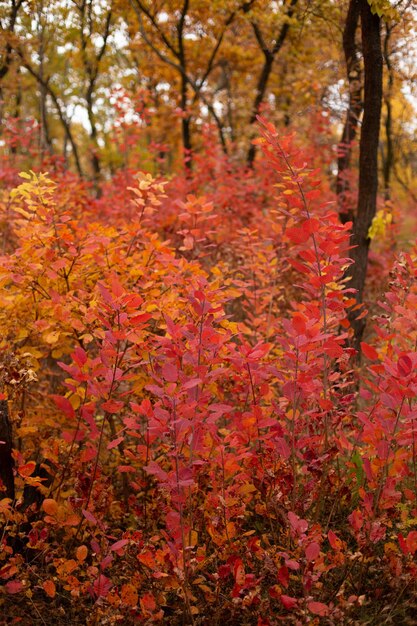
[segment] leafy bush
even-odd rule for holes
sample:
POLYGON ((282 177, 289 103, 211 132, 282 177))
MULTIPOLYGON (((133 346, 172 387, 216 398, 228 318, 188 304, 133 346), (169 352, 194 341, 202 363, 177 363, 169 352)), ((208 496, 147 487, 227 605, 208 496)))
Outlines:
POLYGON ((291 137, 278 138, 274 127, 263 121, 259 145, 265 156, 259 172, 242 174, 230 167, 197 183, 178 178, 166 183, 144 174, 111 183, 101 200, 91 200, 84 184, 63 174, 55 183, 43 174, 22 174, 24 182, 12 191, 5 190, 1 204, 4 254, 1 265, 2 399, 8 399, 13 423, 16 499, 1 499, 3 613, 30 623, 175 624, 327 624, 408 622, 414 611, 417 539, 415 428, 417 379, 416 250, 399 256, 392 269, 392 281, 367 343, 363 344, 364 364, 359 367, 349 341, 347 310, 355 304, 345 278, 349 262, 349 224, 342 225, 329 203, 330 191, 321 189, 317 170, 311 170, 291 137))

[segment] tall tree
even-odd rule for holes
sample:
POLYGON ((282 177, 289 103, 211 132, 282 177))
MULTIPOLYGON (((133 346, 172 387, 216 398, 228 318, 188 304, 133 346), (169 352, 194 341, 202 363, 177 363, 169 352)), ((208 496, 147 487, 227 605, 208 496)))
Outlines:
POLYGON ((13 60, 13 40, 18 14, 24 0, 10 0, 8 6, 4 5, 3 10, 5 12, 0 14, 0 31, 1 35, 0 46, 0 124, 2 120, 2 104, 4 95, 3 92, 2 81, 8 73, 13 60))
POLYGON ((220 27, 215 24, 214 30, 207 39, 212 43, 207 53, 207 42, 203 55, 201 49, 197 57, 200 63, 194 64, 190 57, 190 48, 194 49, 194 61, 196 57, 195 42, 200 40, 196 33, 202 30, 203 19, 208 26, 214 21, 207 12, 210 8, 210 3, 203 7, 206 11, 205 17, 198 12, 194 16, 190 15, 190 0, 184 0, 175 11, 165 5, 157 6, 153 3, 142 0, 128 0, 137 16, 141 37, 162 63, 174 70, 179 80, 179 104, 181 112, 182 142, 188 166, 191 162, 192 140, 192 116, 191 107, 197 102, 201 102, 207 109, 217 127, 221 144, 226 152, 226 143, 223 125, 210 98, 205 95, 204 88, 213 70, 227 30, 234 20, 238 12, 250 8, 254 0, 238 3, 221 18, 220 27), (194 32, 187 26, 188 22, 194 27, 194 32))
MULTIPOLYGON (((383 61, 381 39, 381 19, 377 12, 373 12, 368 0, 359 0, 361 24, 361 33, 364 69, 364 111, 360 139, 358 204, 353 223, 351 241, 352 245, 351 256, 354 262, 349 271, 350 275, 349 286, 356 289, 356 298, 358 303, 362 303, 367 269, 370 239, 368 233, 376 212, 378 185, 378 149, 383 91, 383 61)), ((353 312, 350 319, 354 329, 354 338, 356 347, 360 344, 365 324, 364 319, 357 320, 357 313, 353 312)))
POLYGON ((336 189, 338 198, 340 218, 343 224, 354 219, 354 208, 351 204, 349 175, 351 166, 352 146, 357 134, 360 116, 363 108, 362 91, 362 76, 361 57, 357 39, 357 33, 359 25, 360 11, 360 5, 359 0, 350 0, 347 16, 343 33, 343 47, 346 66, 349 95, 348 107, 341 139, 338 148, 338 167, 336 189))
POLYGON ((111 1, 107 10, 98 12, 94 10, 93 0, 72 0, 78 17, 78 31, 80 42, 80 52, 82 61, 84 86, 83 91, 90 128, 90 158, 96 192, 99 193, 99 182, 101 171, 98 140, 98 131, 95 111, 94 100, 99 74, 111 31, 113 13, 111 1), (99 45, 95 45, 94 40, 99 34, 101 41, 99 45))
MULTIPOLYGON (((273 69, 274 61, 284 44, 290 27, 290 21, 293 16, 298 0, 291 0, 285 3, 286 7, 283 14, 283 21, 276 36, 272 45, 267 43, 266 38, 259 23, 256 19, 251 19, 251 25, 257 42, 264 57, 264 61, 259 73, 256 87, 255 96, 249 121, 250 126, 255 123, 261 105, 264 100, 267 90, 269 79, 273 69)), ((247 162, 250 168, 253 166, 256 152, 256 146, 251 142, 247 156, 247 162)))

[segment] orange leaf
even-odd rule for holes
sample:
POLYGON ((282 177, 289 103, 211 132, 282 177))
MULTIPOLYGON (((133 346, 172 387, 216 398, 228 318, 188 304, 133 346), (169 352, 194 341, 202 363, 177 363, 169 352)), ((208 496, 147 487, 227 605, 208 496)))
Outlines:
POLYGON ((56 592, 56 588, 54 582, 51 580, 46 580, 43 584, 42 586, 46 594, 51 598, 55 597, 56 592))
POLYGON ((58 510, 58 506, 57 502, 53 499, 44 499, 43 506, 42 504, 43 509, 47 515, 54 517, 57 515, 58 510))
POLYGON ((18 470, 19 475, 23 477, 27 477, 32 475, 36 467, 36 463, 33 461, 31 461, 26 464, 22 466, 19 467, 18 470))
POLYGON ((323 616, 323 617, 328 615, 329 613, 329 607, 325 604, 320 602, 312 601, 307 604, 307 606, 310 612, 316 615, 323 616))
POLYGON ((123 603, 131 607, 137 606, 138 602, 138 594, 136 588, 131 584, 124 584, 121 589, 121 599, 123 603))
POLYGON ((82 545, 78 547, 76 551, 76 556, 77 560, 81 562, 85 560, 87 556, 88 552, 88 550, 86 546, 84 545, 82 545))

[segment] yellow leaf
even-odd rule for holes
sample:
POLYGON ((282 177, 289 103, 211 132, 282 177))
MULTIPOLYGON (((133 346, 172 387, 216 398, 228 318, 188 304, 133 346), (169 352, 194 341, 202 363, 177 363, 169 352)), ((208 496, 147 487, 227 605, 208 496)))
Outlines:
POLYGON ((18 174, 19 177, 27 180, 31 180, 32 177, 31 176, 29 173, 23 171, 18 174))
POLYGON ((13 207, 13 210, 28 219, 32 217, 32 214, 24 210, 23 208, 19 207, 13 207))
POLYGON ((50 344, 58 343, 57 342, 58 340, 60 335, 60 331, 54 331, 47 333, 44 337, 45 341, 50 344))
POLYGON ((26 427, 21 427, 17 428, 15 432, 18 437, 24 437, 31 434, 38 433, 38 428, 33 426, 24 426, 26 427))
MULTIPOLYGON (((69 399, 70 403, 74 410, 77 410, 79 407, 81 403, 81 400, 80 395, 76 394, 73 394, 69 399)), ((83 391, 81 387, 78 391, 78 392, 82 392, 83 391)))
POLYGON ((13 501, 9 498, 4 498, 0 500, 0 513, 4 513, 10 510, 10 506, 12 502, 13 501))
POLYGON ((198 541, 198 534, 196 531, 192 530, 191 530, 189 534, 186 539, 187 539, 186 544, 187 542, 187 547, 193 547, 197 545, 198 541))

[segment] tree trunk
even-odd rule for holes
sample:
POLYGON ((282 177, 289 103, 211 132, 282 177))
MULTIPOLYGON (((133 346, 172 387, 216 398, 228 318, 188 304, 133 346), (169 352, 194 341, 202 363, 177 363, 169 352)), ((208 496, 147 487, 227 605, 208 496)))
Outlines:
MULTIPOLYGON (((361 20, 362 42, 365 80, 364 95, 364 113, 361 131, 359 166, 359 186, 357 214, 354 221, 351 238, 351 245, 355 246, 350 253, 354 262, 349 271, 350 277, 349 286, 357 290, 356 297, 358 303, 362 303, 367 267, 370 240, 368 236, 369 229, 376 212, 378 184, 378 149, 383 89, 383 62, 381 44, 380 19, 377 14, 372 14, 370 5, 367 0, 359 0, 361 20)), ((351 313, 350 320, 354 330, 354 344, 357 349, 362 337, 365 323, 363 319, 356 321, 357 311, 351 313)))
POLYGON ((181 78, 181 108, 183 117, 182 118, 182 141, 184 153, 184 162, 187 171, 191 170, 192 164, 192 158, 191 153, 192 149, 191 136, 191 119, 189 114, 187 111, 187 80, 183 75, 181 78))
MULTIPOLYGON (((259 113, 259 109, 265 97, 266 92, 273 65, 274 60, 281 49, 286 39, 290 26, 289 22, 285 21, 281 28, 274 45, 270 51, 266 45, 261 32, 255 21, 252 25, 255 35, 264 55, 264 63, 258 79, 255 98, 249 122, 250 126, 254 124, 259 113)), ((251 143, 247 156, 247 165, 252 169, 256 153, 256 146, 251 143)), ((294 13, 298 0, 291 0, 285 16, 287 19, 291 19, 294 13)))
POLYGON ((101 172, 101 164, 99 154, 98 135, 94 112, 93 109, 93 94, 95 85, 95 81, 91 81, 86 93, 86 98, 88 117, 91 129, 90 134, 91 165, 92 169, 93 182, 95 191, 97 197, 101 196, 100 184, 101 172))
POLYGON ((359 0, 351 0, 350 2, 343 35, 343 45, 349 89, 349 103, 342 135, 338 148, 338 171, 336 185, 336 190, 338 198, 339 212, 341 222, 345 223, 353 220, 354 211, 349 198, 350 187, 348 175, 351 166, 352 146, 357 134, 359 120, 363 107, 362 95, 361 64, 360 57, 356 41, 356 34, 359 22, 360 10, 359 0))
POLYGON ((391 175, 394 163, 394 149, 392 131, 392 120, 393 116, 392 109, 392 96, 394 80, 393 74, 393 70, 390 57, 389 44, 392 28, 387 24, 386 31, 386 35, 384 41, 384 59, 387 70, 388 80, 387 90, 385 100, 386 115, 385 120, 386 151, 384 155, 383 170, 384 194, 385 200, 389 200, 391 193, 391 175))
POLYGON ((12 455, 12 431, 9 416, 8 404, 7 400, 0 400, 0 478, 6 493, 6 497, 14 500, 15 495, 14 482, 14 473, 13 475, 14 461, 12 455))

